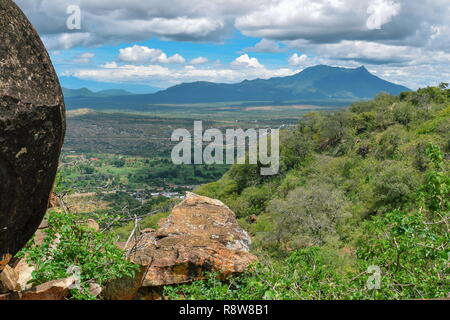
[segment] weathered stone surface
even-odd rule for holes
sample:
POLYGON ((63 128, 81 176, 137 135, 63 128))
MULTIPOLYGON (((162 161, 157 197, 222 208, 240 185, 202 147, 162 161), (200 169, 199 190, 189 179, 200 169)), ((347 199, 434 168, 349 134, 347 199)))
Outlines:
POLYGON ((0 301, 3 300, 64 300, 68 295, 70 286, 76 282, 73 278, 69 277, 70 278, 61 279, 48 282, 25 291, 19 292, 13 292, 0 296, 0 301))
POLYGON ((90 283, 89 286, 89 291, 92 296, 97 297, 100 295, 103 289, 99 284, 95 283, 90 283))
POLYGON ((52 191, 49 197, 48 205, 48 209, 58 208, 59 204, 57 195, 53 192, 52 191))
POLYGON ((91 229, 96 232, 100 232, 100 226, 96 221, 92 219, 88 219, 85 224, 86 227, 90 229, 91 229))
POLYGON ((142 285, 143 277, 147 268, 142 265, 140 271, 136 273, 135 277, 126 277, 114 280, 106 286, 103 290, 101 294, 102 299, 107 300, 134 300, 138 292, 142 285))
POLYGON ((172 213, 167 219, 163 219, 160 223, 160 230, 142 233, 136 241, 129 244, 126 249, 130 255, 130 260, 146 268, 145 274, 142 287, 154 287, 189 282, 203 277, 206 271, 215 271, 224 276, 245 271, 250 264, 256 261, 256 257, 249 252, 251 240, 248 234, 238 225, 234 213, 220 201, 188 193, 186 199, 173 209, 172 213))
POLYGON ((32 272, 35 271, 35 268, 27 263, 25 258, 22 258, 17 264, 14 268, 14 270, 18 276, 17 282, 18 284, 18 291, 22 291, 26 290, 31 289, 32 285, 31 286, 30 282, 32 279, 32 272))
POLYGON ((8 260, 22 248, 34 233, 39 225, 46 210, 51 189, 54 181, 65 130, 64 102, 59 82, 48 55, 38 35, 20 9, 10 0, 0 0, 0 172, 0 272, 8 260))
POLYGON ((14 269, 9 266, 6 266, 3 271, 0 275, 0 293, 6 293, 10 291, 14 291, 19 289, 18 282, 18 278, 19 278, 17 273, 14 269))

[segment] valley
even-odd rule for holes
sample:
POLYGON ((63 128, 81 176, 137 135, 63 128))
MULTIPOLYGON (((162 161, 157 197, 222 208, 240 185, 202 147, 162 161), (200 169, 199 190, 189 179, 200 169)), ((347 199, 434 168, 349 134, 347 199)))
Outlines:
POLYGON ((170 158, 172 148, 177 144, 169 139, 174 129, 185 128, 192 132, 195 120, 203 119, 204 129, 213 128, 221 129, 275 128, 288 129, 294 127, 302 115, 314 111, 324 111, 336 109, 338 107, 302 106, 297 105, 273 106, 236 107, 226 103, 198 104, 183 106, 168 105, 160 107, 159 111, 147 112, 81 109, 67 111, 68 127, 62 153, 56 191, 64 197, 71 212, 105 222, 122 213, 124 206, 143 213, 153 209, 153 203, 161 204, 179 200, 186 191, 191 191, 206 183, 217 181, 230 169, 231 165, 174 165, 170 158), (179 110, 186 107, 186 112, 179 110))

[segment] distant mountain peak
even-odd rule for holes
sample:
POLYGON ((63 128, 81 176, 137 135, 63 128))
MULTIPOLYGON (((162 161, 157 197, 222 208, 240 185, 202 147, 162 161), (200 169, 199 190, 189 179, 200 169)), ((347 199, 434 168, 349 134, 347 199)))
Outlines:
POLYGON ((261 102, 280 103, 286 102, 293 103, 321 104, 350 103, 354 101, 371 99, 382 91, 395 95, 405 91, 411 91, 407 88, 384 80, 371 73, 363 66, 352 68, 334 67, 323 64, 306 68, 301 72, 291 76, 283 77, 277 77, 265 80, 261 79, 249 80, 233 84, 216 83, 200 81, 180 84, 153 94, 117 97, 113 100, 109 99, 105 104, 110 105, 118 103, 125 105, 134 103, 147 106, 152 104, 169 103, 177 104, 194 103, 237 102, 252 102, 257 101, 261 102))
POLYGON ((133 94, 125 90, 119 89, 111 89, 103 90, 96 92, 84 87, 79 89, 70 89, 62 87, 63 93, 66 98, 79 97, 93 97, 100 98, 104 97, 125 96, 131 95, 133 94))

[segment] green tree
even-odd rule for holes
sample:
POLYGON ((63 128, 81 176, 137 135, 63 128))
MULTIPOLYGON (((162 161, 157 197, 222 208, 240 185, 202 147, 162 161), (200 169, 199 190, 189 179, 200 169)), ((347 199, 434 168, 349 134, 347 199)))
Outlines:
POLYGON ((268 211, 276 216, 276 224, 272 233, 267 237, 266 242, 273 243, 274 241, 285 248, 301 248, 307 246, 322 245, 337 238, 336 226, 349 216, 348 211, 348 204, 344 194, 331 185, 320 183, 307 185, 309 187, 300 187, 289 193, 286 199, 277 199, 272 201, 268 207, 268 211))

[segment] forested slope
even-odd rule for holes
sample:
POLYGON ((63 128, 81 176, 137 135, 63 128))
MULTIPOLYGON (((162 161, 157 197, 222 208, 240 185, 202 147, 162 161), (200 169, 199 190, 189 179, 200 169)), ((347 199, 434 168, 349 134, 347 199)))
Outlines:
POLYGON ((432 87, 403 93, 399 97, 382 94, 372 101, 355 103, 348 109, 333 113, 312 113, 301 119, 295 130, 283 132, 281 144, 281 173, 276 177, 260 177, 257 165, 235 166, 220 180, 202 187, 196 192, 223 201, 235 211, 245 228, 250 231, 255 240, 254 250, 260 257, 262 263, 246 275, 219 283, 214 279, 167 290, 173 299, 181 292, 188 298, 227 299, 261 299, 265 298, 286 299, 430 298, 447 297, 450 291, 449 266, 449 216, 450 91, 444 83, 438 88, 432 87), (380 270, 380 287, 376 281, 380 270))

